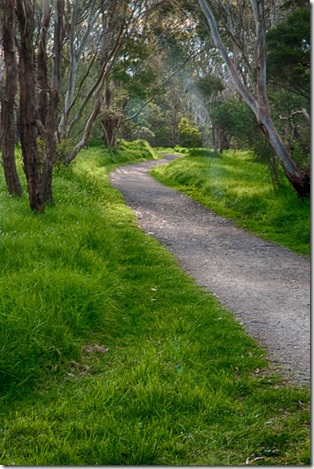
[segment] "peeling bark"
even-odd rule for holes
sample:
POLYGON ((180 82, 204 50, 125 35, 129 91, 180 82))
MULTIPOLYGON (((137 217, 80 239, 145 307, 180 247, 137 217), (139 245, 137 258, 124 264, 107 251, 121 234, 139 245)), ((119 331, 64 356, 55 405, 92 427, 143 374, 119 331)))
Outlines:
POLYGON ((56 149, 55 132, 57 108, 59 98, 62 33, 62 20, 63 0, 54 0, 53 64, 52 68, 51 79, 49 79, 47 46, 48 48, 48 31, 51 19, 51 2, 47 0, 42 0, 41 22, 37 47, 37 53, 35 58, 36 47, 34 39, 35 21, 34 1, 29 0, 16 0, 16 15, 18 20, 20 36, 19 49, 19 75, 20 95, 19 126, 25 175, 27 180, 30 206, 33 211, 42 212, 47 202, 54 203, 52 191, 52 179, 54 158, 56 149), (44 143, 40 152, 37 142, 39 135, 44 143))
POLYGON ((9 193, 20 196, 22 193, 22 187, 18 175, 15 162, 15 99, 17 91, 17 69, 15 43, 14 24, 14 0, 2 0, 3 46, 5 70, 5 86, 1 109, 2 145, 2 161, 7 189, 9 193))
POLYGON ((17 0, 16 9, 20 32, 19 59, 20 108, 19 117, 19 125, 25 176, 27 180, 30 208, 34 211, 40 212, 44 210, 44 201, 41 177, 41 161, 37 146, 36 105, 36 78, 33 48, 34 18, 33 4, 28 0, 17 0))

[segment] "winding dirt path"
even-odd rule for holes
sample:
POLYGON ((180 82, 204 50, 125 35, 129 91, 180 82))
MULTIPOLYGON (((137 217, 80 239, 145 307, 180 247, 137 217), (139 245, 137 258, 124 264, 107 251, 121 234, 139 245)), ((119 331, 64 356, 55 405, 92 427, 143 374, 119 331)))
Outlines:
POLYGON ((268 358, 274 367, 282 372, 289 380, 298 384, 309 384, 310 380, 310 261, 306 258, 296 255, 287 249, 263 240, 236 227, 229 221, 218 216, 181 193, 162 185, 149 176, 148 171, 154 167, 168 162, 178 157, 174 155, 164 155, 163 159, 130 165, 121 167, 111 174, 111 183, 123 193, 127 204, 135 213, 139 224, 146 233, 154 237, 177 257, 182 268, 197 280, 197 282, 213 293, 226 308, 234 313, 236 317, 245 327, 249 334, 266 347, 268 358))

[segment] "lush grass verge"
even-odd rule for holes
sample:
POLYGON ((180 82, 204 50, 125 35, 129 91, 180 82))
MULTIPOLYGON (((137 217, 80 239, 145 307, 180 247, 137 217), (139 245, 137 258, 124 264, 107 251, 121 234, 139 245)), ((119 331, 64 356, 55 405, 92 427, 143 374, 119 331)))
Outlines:
POLYGON ((268 166, 257 161, 250 152, 242 152, 224 151, 222 158, 213 153, 209 155, 201 149, 187 151, 188 155, 165 166, 156 168, 150 173, 161 182, 184 192, 194 199, 221 215, 235 221, 237 225, 255 233, 264 238, 278 243, 302 254, 310 254, 310 200, 303 201, 298 198, 295 192, 288 184, 283 174, 277 193, 273 189, 268 166))
POLYGON ((124 142, 118 154, 110 155, 102 148, 90 148, 74 167, 81 167, 80 177, 72 168, 60 168, 56 170, 54 186, 56 206, 47 208, 44 214, 38 215, 30 212, 26 194, 20 199, 8 195, 1 178, 0 206, 0 248, 1 270, 0 295, 0 332, 1 336, 0 359, 0 390, 12 384, 20 386, 42 374, 58 360, 78 356, 80 340, 88 338, 97 331, 116 331, 122 326, 114 299, 118 291, 118 280, 115 270, 115 245, 119 243, 114 230, 104 216, 102 204, 106 197, 101 187, 88 177, 89 153, 93 159, 93 170, 97 176, 98 167, 112 168, 114 164, 129 163, 135 160, 155 158, 155 154, 145 141, 137 141, 132 143, 124 142))
POLYGON ((309 464, 309 390, 288 386, 268 368, 263 352, 228 312, 178 268, 172 256, 154 240, 146 236, 137 227, 132 213, 125 207, 121 195, 108 184, 108 158, 102 149, 91 148, 83 153, 71 168, 61 168, 55 179, 56 206, 47 208, 44 214, 34 215, 29 212, 27 200, 10 197, 1 190, 1 257, 2 261, 0 306, 1 334, 1 382, 4 386, 0 400, 0 462, 5 465, 110 465, 114 464, 197 465, 243 465, 247 461, 252 464, 296 465, 309 464))

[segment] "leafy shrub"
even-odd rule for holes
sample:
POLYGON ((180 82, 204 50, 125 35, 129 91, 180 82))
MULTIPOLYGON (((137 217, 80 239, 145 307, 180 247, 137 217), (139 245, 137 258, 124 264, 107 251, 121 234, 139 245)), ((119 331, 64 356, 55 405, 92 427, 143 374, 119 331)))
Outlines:
POLYGON ((197 127, 193 127, 186 118, 181 118, 179 125, 179 129, 180 141, 182 146, 187 148, 191 148, 200 147, 202 143, 202 135, 201 133, 197 127))
POLYGON ((57 143, 56 150, 55 159, 55 163, 59 164, 64 162, 74 149, 74 145, 72 140, 70 139, 65 139, 59 143, 57 143))
POLYGON ((119 151, 122 152, 126 152, 130 155, 134 156, 135 158, 148 159, 155 159, 156 157, 154 151, 147 141, 142 139, 138 139, 133 141, 129 141, 123 140, 120 146, 119 151))
POLYGON ((174 148, 174 151, 177 152, 185 154, 189 154, 189 149, 187 148, 182 147, 178 145, 177 144, 174 148))
MULTIPOLYGON (((65 139, 58 143, 56 145, 56 150, 54 158, 54 163, 58 165, 58 164, 62 164, 72 152, 74 149, 74 145, 71 139, 65 139)), ((39 154, 40 155, 42 160, 43 160, 46 150, 46 146, 45 141, 41 138, 37 138, 37 146, 39 154)))

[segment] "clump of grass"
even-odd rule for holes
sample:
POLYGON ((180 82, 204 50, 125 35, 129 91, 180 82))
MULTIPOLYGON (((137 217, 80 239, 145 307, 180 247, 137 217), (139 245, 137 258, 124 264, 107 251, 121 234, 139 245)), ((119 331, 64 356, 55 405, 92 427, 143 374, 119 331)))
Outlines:
MULTIPOLYGON (((20 289, 20 296, 27 294, 23 305, 31 303, 31 311, 24 321, 34 321, 27 329, 11 316, 11 322, 17 330, 14 340, 22 342, 21 352, 28 347, 26 330, 34 347, 47 337, 53 337, 64 358, 56 362, 48 355, 41 354, 41 366, 49 368, 45 381, 32 388, 21 384, 0 397, 0 452, 2 465, 242 465, 247 461, 251 464, 290 465, 310 464, 309 389, 289 386, 269 368, 264 351, 246 333, 229 312, 178 268, 177 263, 167 251, 137 228, 134 217, 124 204, 121 195, 108 184, 108 167, 101 164, 101 155, 88 148, 79 158, 72 169, 61 170, 55 181, 55 192, 59 198, 55 207, 36 217, 28 211, 27 202, 4 197, 3 206, 13 204, 15 220, 27 224, 11 226, 6 216, 6 232, 21 234, 26 229, 24 241, 33 233, 28 249, 35 245, 34 254, 26 257, 30 265, 30 276, 23 285, 27 269, 16 261, 6 269, 15 279, 11 297, 7 287, 5 301, 12 302, 20 289), (41 337, 34 328, 37 314, 41 314, 41 321, 48 317, 41 337), (54 241, 59 250, 55 256, 52 248, 54 241), (76 349, 65 351, 72 344, 76 349)), ((33 353, 34 361, 39 357, 33 353)))
POLYGON ((245 228, 266 239, 274 241, 302 254, 310 254, 310 200, 299 200, 295 191, 291 188, 282 173, 279 189, 274 192, 268 167, 264 163, 258 162, 251 152, 242 152, 224 151, 222 158, 213 158, 206 156, 197 156, 192 148, 190 155, 172 162, 166 166, 156 168, 150 173, 164 183, 183 191, 196 200, 219 214, 235 221, 237 225, 245 228))
POLYGON ((0 330, 1 338, 0 361, 0 381, 2 387, 11 384, 15 385, 41 375, 44 368, 56 361, 77 356, 80 342, 99 329, 110 331, 118 326, 119 321, 112 293, 117 290, 117 280, 114 274, 108 270, 106 261, 110 262, 115 236, 106 222, 97 199, 99 192, 82 178, 78 179, 71 170, 64 170, 66 174, 65 180, 60 170, 56 183, 59 201, 56 207, 47 208, 45 214, 37 216, 22 208, 25 201, 11 198, 9 207, 1 213, 0 222, 3 235, 0 250, 2 265, 0 289, 0 330), (12 210, 15 216, 8 216, 12 210))
POLYGON ((137 161, 140 159, 146 160, 147 158, 156 159, 156 153, 152 148, 146 140, 138 139, 133 141, 129 141, 123 140, 120 146, 119 150, 120 154, 128 155, 128 160, 130 161, 132 157, 137 161))

